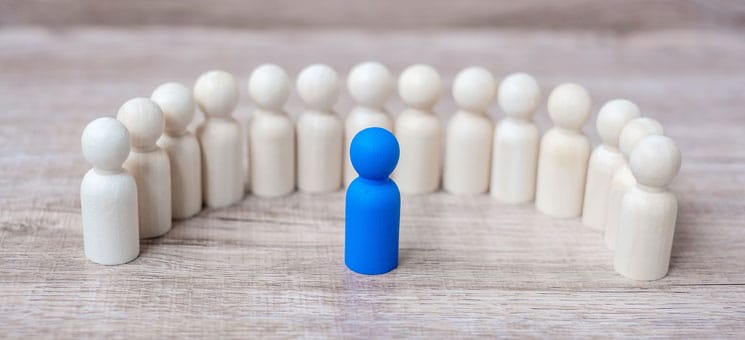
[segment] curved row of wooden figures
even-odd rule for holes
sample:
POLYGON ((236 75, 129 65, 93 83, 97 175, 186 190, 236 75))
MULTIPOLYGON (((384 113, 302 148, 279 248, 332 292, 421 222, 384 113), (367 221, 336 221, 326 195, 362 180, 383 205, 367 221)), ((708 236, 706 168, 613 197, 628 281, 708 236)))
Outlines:
MULTIPOLYGON (((438 190, 441 182, 446 192, 465 195, 488 192, 499 201, 514 204, 534 201, 537 210, 551 216, 565 218, 581 216, 584 225, 604 232, 607 247, 615 250, 615 270, 633 279, 654 280, 667 275, 677 210, 677 199, 665 189, 680 168, 680 152, 658 122, 640 115, 639 107, 625 99, 610 100, 599 110, 596 126, 603 143, 591 153, 590 141, 581 130, 591 115, 591 96, 582 86, 572 83, 560 84, 550 94, 546 103, 554 126, 541 136, 532 119, 542 100, 537 80, 524 72, 507 75, 499 85, 488 69, 469 66, 455 77, 452 96, 459 107, 446 126, 443 158, 441 121, 431 111, 441 96, 442 82, 437 70, 421 63, 406 68, 398 78, 398 93, 408 108, 393 121, 384 106, 394 88, 392 72, 377 62, 356 65, 347 78, 348 91, 357 104, 343 122, 332 110, 340 92, 339 78, 333 69, 321 64, 307 67, 297 76, 296 91, 307 106, 295 124, 282 109, 291 91, 291 79, 281 67, 267 63, 254 70, 248 82, 248 93, 256 107, 248 132, 249 180, 253 194, 263 197, 283 196, 295 190, 318 193, 335 191, 357 176, 345 151, 355 133, 373 125, 393 131, 400 145, 400 161, 393 175, 403 194, 425 194, 438 190), (495 126, 486 111, 495 98, 505 115, 495 126)), ((119 110, 117 118, 99 118, 88 125, 82 135, 83 153, 94 169, 87 173, 80 188, 86 255, 92 261, 104 264, 124 264, 139 255, 139 238, 157 237, 171 230, 171 219, 183 219, 197 214, 204 206, 223 207, 240 201, 244 195, 244 151, 241 125, 231 117, 240 96, 236 77, 224 71, 209 71, 198 78, 192 90, 179 83, 164 83, 147 98, 130 99, 119 110), (194 135, 187 131, 197 105, 206 117, 194 135)))

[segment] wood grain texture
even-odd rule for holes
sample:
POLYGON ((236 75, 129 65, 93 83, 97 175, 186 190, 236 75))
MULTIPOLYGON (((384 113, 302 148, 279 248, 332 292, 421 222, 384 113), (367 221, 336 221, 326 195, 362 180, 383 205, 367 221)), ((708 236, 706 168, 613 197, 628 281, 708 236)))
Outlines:
MULTIPOLYGON (((365 32, 353 30, 265 31, 182 28, 125 29, 73 28, 64 31, 8 27, 0 31, 0 170, 0 335, 9 338, 50 337, 138 338, 143 337, 376 337, 581 336, 740 338, 745 335, 745 151, 744 142, 745 41, 741 31, 662 30, 623 34, 568 32, 478 30, 365 32), (203 211, 196 218, 177 223, 167 236, 143 242, 141 256, 130 264, 108 268, 86 261, 82 247, 79 183, 88 166, 81 155, 79 138, 85 123, 101 115, 113 116, 120 105, 131 97, 147 95, 160 83, 176 80, 191 84, 205 69, 222 68, 237 74, 243 87, 252 68, 266 60, 285 66, 293 76, 306 64, 325 61, 345 75, 352 65, 367 58, 382 61, 398 72, 412 62, 429 62, 443 72, 448 94, 436 110, 444 120, 456 111, 448 92, 453 75, 464 66, 484 65, 500 78, 515 70, 535 74, 545 94, 558 83, 571 80, 587 86, 594 98, 594 113, 607 100, 622 96, 638 102, 644 114, 658 119, 681 147, 684 167, 671 187, 681 202, 670 275, 657 282, 633 282, 616 274, 601 234, 583 227, 578 219, 554 219, 538 214, 531 205, 509 206, 497 203, 488 196, 462 197, 440 194, 403 198, 400 268, 387 275, 370 277, 350 273, 343 265, 343 194, 296 194, 275 200, 250 197, 229 208, 203 211)), ((237 116, 245 123, 252 109, 244 90, 237 116)), ((294 117, 300 110, 300 101, 294 94, 287 109, 294 117)), ((548 126, 544 104, 536 117, 543 132, 548 126)), ((345 94, 336 109, 343 114, 352 107, 345 94)), ((597 135, 589 123, 585 130, 597 145, 597 135)), ((397 99, 389 106, 396 114, 403 108, 397 99)), ((491 117, 502 116, 494 106, 491 117)))

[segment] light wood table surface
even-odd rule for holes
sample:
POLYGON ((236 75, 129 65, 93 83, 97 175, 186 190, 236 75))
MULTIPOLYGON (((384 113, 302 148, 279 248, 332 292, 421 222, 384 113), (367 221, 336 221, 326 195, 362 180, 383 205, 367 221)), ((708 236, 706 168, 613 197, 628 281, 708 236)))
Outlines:
MULTIPOLYGON (((245 30, 234 28, 60 28, 6 27, 0 30, 0 331, 1 338, 61 337, 66 338, 201 337, 391 337, 552 336, 647 336, 712 338, 745 336, 745 37, 740 30, 691 30, 683 28, 620 33, 580 31, 472 30, 245 30), (644 114, 659 120, 684 153, 682 170, 670 188, 678 195, 680 208, 669 276, 657 282, 632 282, 615 273, 601 234, 583 227, 578 219, 553 219, 537 213, 532 205, 509 206, 497 203, 487 195, 463 197, 440 194, 403 198, 399 268, 384 276, 364 276, 351 273, 343 264, 344 194, 295 194, 279 199, 261 199, 248 195, 241 203, 225 209, 205 210, 195 218, 177 223, 165 237, 142 241, 141 256, 129 264, 110 267, 90 263, 83 255, 79 192, 80 180, 89 167, 80 151, 80 133, 87 122, 99 116, 114 116, 119 106, 130 97, 147 96, 160 83, 176 80, 191 84, 200 73, 216 67, 231 71, 241 79, 244 96, 235 115, 245 124, 253 107, 245 97, 245 83, 250 70, 264 61, 285 66, 294 77, 305 64, 327 62, 343 75, 357 62, 370 59, 386 62, 396 73, 413 62, 431 63, 443 73, 447 86, 437 110, 445 121, 455 110, 449 92, 453 75, 469 65, 485 65, 500 78, 516 70, 534 74, 547 94, 558 82, 575 81, 587 87, 594 97, 594 113, 607 100, 623 96, 638 103, 644 114)), ((286 109, 294 116, 302 109, 296 94, 286 109)), ((536 118, 543 131, 549 126, 544 105, 536 118)), ((345 93, 336 109, 342 115, 352 106, 345 93)), ((585 129, 597 145, 594 116, 585 129)), ((389 107, 395 115, 403 108, 395 98, 389 107)), ((502 117, 495 105, 491 117, 502 117)))

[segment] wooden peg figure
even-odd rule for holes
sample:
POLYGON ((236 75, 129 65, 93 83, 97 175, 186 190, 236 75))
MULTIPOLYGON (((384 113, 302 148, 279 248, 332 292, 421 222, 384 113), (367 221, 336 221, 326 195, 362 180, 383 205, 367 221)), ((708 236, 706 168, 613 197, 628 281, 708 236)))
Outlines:
POLYGON ((624 126, 631 120, 640 116, 640 111, 637 105, 626 99, 616 99, 608 102, 600 109, 596 122, 596 128, 602 142, 592 153, 589 161, 582 213, 582 221, 584 225, 599 231, 604 231, 608 204, 608 198, 613 175, 626 162, 618 147, 619 135, 624 126))
POLYGON ((306 109, 300 116, 297 122, 298 183, 298 187, 300 191, 315 193, 336 191, 340 188, 342 180, 343 127, 340 119, 332 109, 339 96, 339 81, 336 71, 326 65, 317 64, 306 67, 297 78, 297 92, 306 105, 306 109))
POLYGON ((148 98, 134 98, 122 105, 117 114, 117 119, 122 122, 129 131, 130 135, 132 148, 128 157, 123 166, 134 177, 137 187, 139 222, 139 236, 144 239, 162 236, 172 228, 171 187, 171 180, 170 163, 167 153, 157 146, 157 141, 164 131, 164 116, 159 106, 148 98))
POLYGON ((564 218, 577 217, 581 214, 588 161, 590 154, 590 141, 582 132, 582 128, 591 115, 591 99, 588 91, 579 85, 571 83, 566 83, 555 87, 548 99, 548 113, 555 126, 546 132, 541 140, 536 187, 536 208, 541 212, 550 216, 564 218))
POLYGON ((664 131, 660 123, 653 119, 646 117, 640 117, 632 120, 624 126, 619 136, 619 148, 624 159, 623 163, 615 172, 612 177, 607 202, 604 240, 607 248, 614 251, 616 244, 620 218, 621 203, 624 195, 637 184, 628 163, 628 160, 632 151, 640 140, 648 136, 653 135, 662 135, 664 131))
POLYGON ((182 219, 194 216, 201 210, 203 201, 202 197, 201 152, 198 140, 187 128, 194 118, 195 105, 191 89, 180 83, 171 82, 163 84, 154 90, 150 98, 159 105, 165 117, 165 130, 163 134, 158 140, 157 145, 167 153, 170 161, 172 198, 172 214, 174 219, 182 219))
POLYGON ((248 84, 248 94, 257 107, 250 124, 249 133, 250 180, 254 194, 261 197, 277 197, 291 193, 295 188, 295 129, 292 121, 285 112, 283 108, 290 94, 290 79, 285 70, 275 64, 265 64, 256 68, 251 74, 248 84))
POLYGON ((498 104, 506 116, 500 120, 495 129, 492 160, 490 194, 502 202, 514 204, 532 202, 534 198, 540 134, 533 120, 533 116, 538 109, 541 97, 540 87, 533 77, 525 73, 514 73, 507 76, 500 84, 498 90, 498 104))
POLYGON ((453 98, 460 109, 448 122, 446 133, 446 140, 445 159, 443 173, 443 189, 449 193, 470 195, 485 193, 489 187, 489 179, 491 167, 492 143, 494 129, 492 120, 488 116, 487 110, 492 103, 496 95, 497 87, 494 77, 488 70, 482 67, 470 67, 463 70, 456 76, 453 86, 453 98))
POLYGON ((133 178, 122 166, 130 151, 130 136, 125 126, 115 119, 108 117, 96 119, 87 125, 81 137, 82 150, 85 158, 93 167, 83 178, 80 191, 84 246, 84 251, 87 258, 93 262, 106 265, 123 264, 136 258, 139 253, 139 244, 137 187, 133 178))
POLYGON ((360 131, 369 127, 380 127, 393 131, 393 122, 385 108, 385 104, 394 88, 393 78, 388 68, 377 62, 363 62, 352 69, 347 78, 347 86, 349 93, 357 104, 346 117, 345 126, 345 150, 344 183, 347 187, 357 175, 351 163, 348 151, 354 136, 360 131))
POLYGON ((203 198, 205 204, 210 207, 224 207, 235 203, 241 200, 244 194, 243 144, 242 129, 239 123, 231 116, 238 102, 239 94, 238 83, 233 75, 224 71, 210 71, 200 76, 197 80, 194 87, 194 97, 197 104, 205 115, 205 120, 197 129, 196 134, 201 146, 203 198))
POLYGON ((386 273, 396 268, 398 264, 400 208, 400 193, 396 184, 389 176, 397 165, 400 149, 394 135, 387 130, 377 127, 365 128, 354 137, 350 149, 351 159, 359 177, 354 180, 347 189, 345 207, 345 263, 349 269, 359 273, 373 275, 386 273))
POLYGON ((422 194, 434 192, 439 188, 442 170, 442 130, 440 121, 432 111, 440 97, 442 89, 442 81, 437 71, 429 65, 417 64, 404 69, 398 80, 398 91, 402 100, 409 108, 403 111, 395 121, 395 133, 400 146, 400 160, 393 176, 396 180, 402 193, 407 194, 422 194))
POLYGON ((623 197, 616 252, 614 258, 614 268, 619 273, 634 280, 656 280, 665 276, 668 272, 677 214, 677 198, 666 188, 680 170, 681 160, 680 151, 670 138, 660 135, 651 135, 641 140, 632 152, 629 161, 631 170, 638 183, 623 197))

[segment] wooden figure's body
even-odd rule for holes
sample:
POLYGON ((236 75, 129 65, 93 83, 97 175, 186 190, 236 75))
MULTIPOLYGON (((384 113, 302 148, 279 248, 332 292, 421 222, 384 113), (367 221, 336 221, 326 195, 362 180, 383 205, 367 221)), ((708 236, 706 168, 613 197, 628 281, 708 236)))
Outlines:
POLYGON ((668 273, 677 214, 677 198, 665 188, 680 170, 681 160, 680 151, 670 138, 659 135, 650 135, 641 140, 631 153, 629 164, 637 183, 623 198, 621 206, 620 220, 614 260, 614 269, 619 273, 634 280, 658 280, 668 273))
POLYGON ((290 79, 286 72, 278 66, 271 64, 266 64, 258 67, 253 72, 249 80, 249 95, 258 107, 251 121, 249 129, 249 140, 250 174, 253 194, 262 197, 277 197, 291 193, 295 188, 296 154, 295 127, 292 121, 282 109, 290 93, 290 79))
POLYGON ((139 253, 139 223, 137 186, 131 175, 121 165, 128 156, 130 148, 130 135, 123 124, 109 116, 92 121, 85 129, 81 138, 82 150, 86 159, 93 167, 83 178, 80 188, 81 211, 85 256, 93 262, 106 265, 123 264, 136 258, 139 253))
POLYGON ((612 178, 617 170, 625 164, 625 160, 619 149, 619 137, 622 129, 629 121, 640 116, 639 108, 633 102, 622 99, 615 99, 606 103, 599 112, 596 124, 597 131, 603 143, 594 149, 589 161, 582 213, 582 224, 599 231, 604 231, 607 212, 608 200, 612 178))
POLYGON ((291 193, 295 188, 295 128, 291 119, 284 113, 263 110, 259 109, 254 112, 249 131, 249 152, 251 168, 250 174, 253 194, 262 197, 277 197, 291 193))
POLYGON ((627 192, 636 185, 636 180, 631 172, 630 166, 627 161, 631 153, 638 142, 647 136, 661 134, 663 133, 663 129, 660 123, 650 118, 644 117, 636 118, 627 123, 621 131, 618 142, 620 151, 623 158, 623 164, 614 172, 607 197, 606 218, 604 225, 604 229, 605 233, 604 238, 607 249, 614 250, 616 246, 618 230, 621 217, 620 213, 622 199, 627 192))
POLYGON ((664 191, 648 190, 634 186, 624 197, 622 201, 620 227, 617 243, 618 247, 614 259, 614 267, 616 271, 630 278, 638 280, 656 280, 665 276, 668 271, 677 214, 677 200, 674 194, 664 191))
POLYGON ((117 172, 102 172, 92 169, 85 175, 81 185, 81 206, 85 253, 87 258, 96 263, 107 265, 112 265, 126 263, 137 257, 139 253, 138 210, 137 201, 137 187, 133 178, 124 170, 117 172))
POLYGON ((591 112, 591 100, 589 94, 584 88, 576 84, 568 83, 557 86, 552 92, 548 100, 548 107, 549 115, 555 126, 546 132, 541 141, 536 186, 536 208, 543 213, 555 217, 565 218, 576 217, 581 214, 588 161, 590 154, 590 141, 581 131, 591 112))
POLYGON ((606 212, 606 220, 604 232, 604 239, 606 246, 609 250, 615 250, 620 217, 621 203, 624 195, 637 184, 625 159, 624 163, 614 174, 611 181, 607 202, 608 206, 606 212))
POLYGON ((203 198, 205 204, 210 207, 224 207, 240 201, 244 195, 243 150, 241 146, 243 142, 241 127, 237 121, 229 117, 208 117, 197 129, 196 134, 201 146, 203 198))
POLYGON ((203 202, 202 191, 201 152, 198 140, 186 127, 193 121, 195 106, 191 90, 182 84, 178 83, 165 83, 157 88, 150 98, 159 105, 165 117, 165 131, 156 144, 167 153, 170 164, 172 211, 172 218, 177 219, 183 219, 194 216, 201 210, 203 202))
POLYGON ((158 146, 167 153, 170 162, 172 195, 172 214, 174 219, 183 219, 191 217, 197 214, 202 209, 203 199, 202 195, 201 152, 198 140, 191 132, 186 131, 183 135, 173 135, 166 133, 158 140, 158 146))
POLYGON ((582 217, 583 223, 587 226, 600 231, 604 229, 607 212, 608 199, 610 191, 612 178, 619 167, 623 166, 625 162, 623 157, 617 148, 612 148, 605 145, 599 145, 592 153, 589 160, 588 167, 587 182, 586 180, 582 217))
POLYGON ((546 132, 541 141, 537 178, 536 205, 538 210, 550 216, 566 218, 579 216, 581 214, 588 159, 590 155, 590 141, 585 135, 558 127, 555 127, 546 132))
POLYGON ((481 67, 469 67, 460 72, 455 79, 453 87, 453 96, 457 105, 461 108, 450 120, 447 125, 443 174, 443 189, 449 193, 469 195, 485 193, 489 188, 491 168, 492 144, 494 128, 492 121, 485 112, 493 101, 496 94, 496 82, 492 74, 487 70, 481 67))
POLYGON ((135 98, 126 102, 119 110, 117 117, 129 130, 132 142, 132 148, 123 166, 133 177, 137 185, 138 208, 139 218, 139 237, 144 238, 151 238, 163 235, 171 229, 172 225, 171 172, 168 154, 156 145, 158 138, 163 134, 165 122, 163 114, 158 104, 147 98, 135 98))
POLYGON ((224 207, 235 203, 241 200, 244 194, 244 182, 245 178, 243 162, 244 142, 242 128, 238 122, 232 118, 232 113, 236 107, 239 95, 238 85, 234 76, 224 71, 210 71, 199 77, 194 85, 194 97, 196 102, 205 115, 205 120, 197 129, 196 135, 199 141, 201 149, 203 199, 205 204, 210 207, 224 207))
POLYGON ((492 121, 485 114, 466 111, 459 111, 450 120, 447 127, 446 149, 443 176, 443 188, 448 192, 454 194, 464 194, 469 195, 485 193, 489 188, 491 164, 492 142, 494 129, 492 121))
POLYGON ((403 102, 410 107, 402 112, 395 121, 395 134, 400 146, 400 159, 397 167, 393 174, 401 193, 410 195, 431 193, 439 188, 442 170, 442 129, 440 121, 432 111, 441 94, 442 88, 441 78, 435 69, 428 65, 418 64, 409 67, 403 71, 399 78, 398 85, 399 94, 403 102))
POLYGON ((343 146, 343 131, 340 119, 333 113, 314 111, 303 112, 297 122, 298 150, 298 187, 301 191, 314 193, 335 191, 339 189, 341 182, 341 170, 343 146))
POLYGON ((154 149, 146 150, 133 148, 123 166, 132 176, 137 184, 137 190, 140 232, 140 238, 151 238, 163 235, 171 229, 172 223, 170 165, 168 154, 156 146, 154 149))
POLYGON ((400 159, 393 176, 399 186, 401 193, 408 194, 422 194, 434 192, 439 188, 442 168, 442 130, 440 120, 432 113, 415 109, 409 109, 402 112, 397 118, 395 126, 395 134, 400 146, 400 159))
POLYGON ((492 168, 490 192, 492 196, 503 202, 515 204, 532 202, 535 196, 535 189, 540 135, 537 126, 531 121, 507 117, 500 121, 495 130, 492 168))
POLYGON ((357 104, 348 114, 345 121, 345 145, 343 178, 346 187, 358 176, 351 163, 349 153, 351 142, 354 136, 360 131, 369 127, 380 127, 393 132, 393 121, 384 106, 393 89, 393 79, 388 69, 382 64, 375 62, 365 62, 355 66, 351 71, 347 79, 347 86, 349 93, 357 104))
POLYGON ((533 77, 524 73, 514 73, 506 77, 499 86, 498 93, 498 102, 500 107, 506 115, 496 126, 494 135, 491 174, 490 194, 501 202, 515 204, 532 202, 535 195, 535 187, 537 172, 540 133, 532 119, 539 106, 541 94, 539 86, 533 77))
POLYGON ((339 88, 338 77, 335 71, 328 66, 316 64, 305 68, 298 77, 297 84, 298 93, 306 104, 307 110, 301 114, 297 122, 298 181, 298 189, 304 192, 316 193, 337 191, 340 187, 342 182, 343 152, 343 127, 340 118, 334 113, 332 108, 338 97, 339 88))

